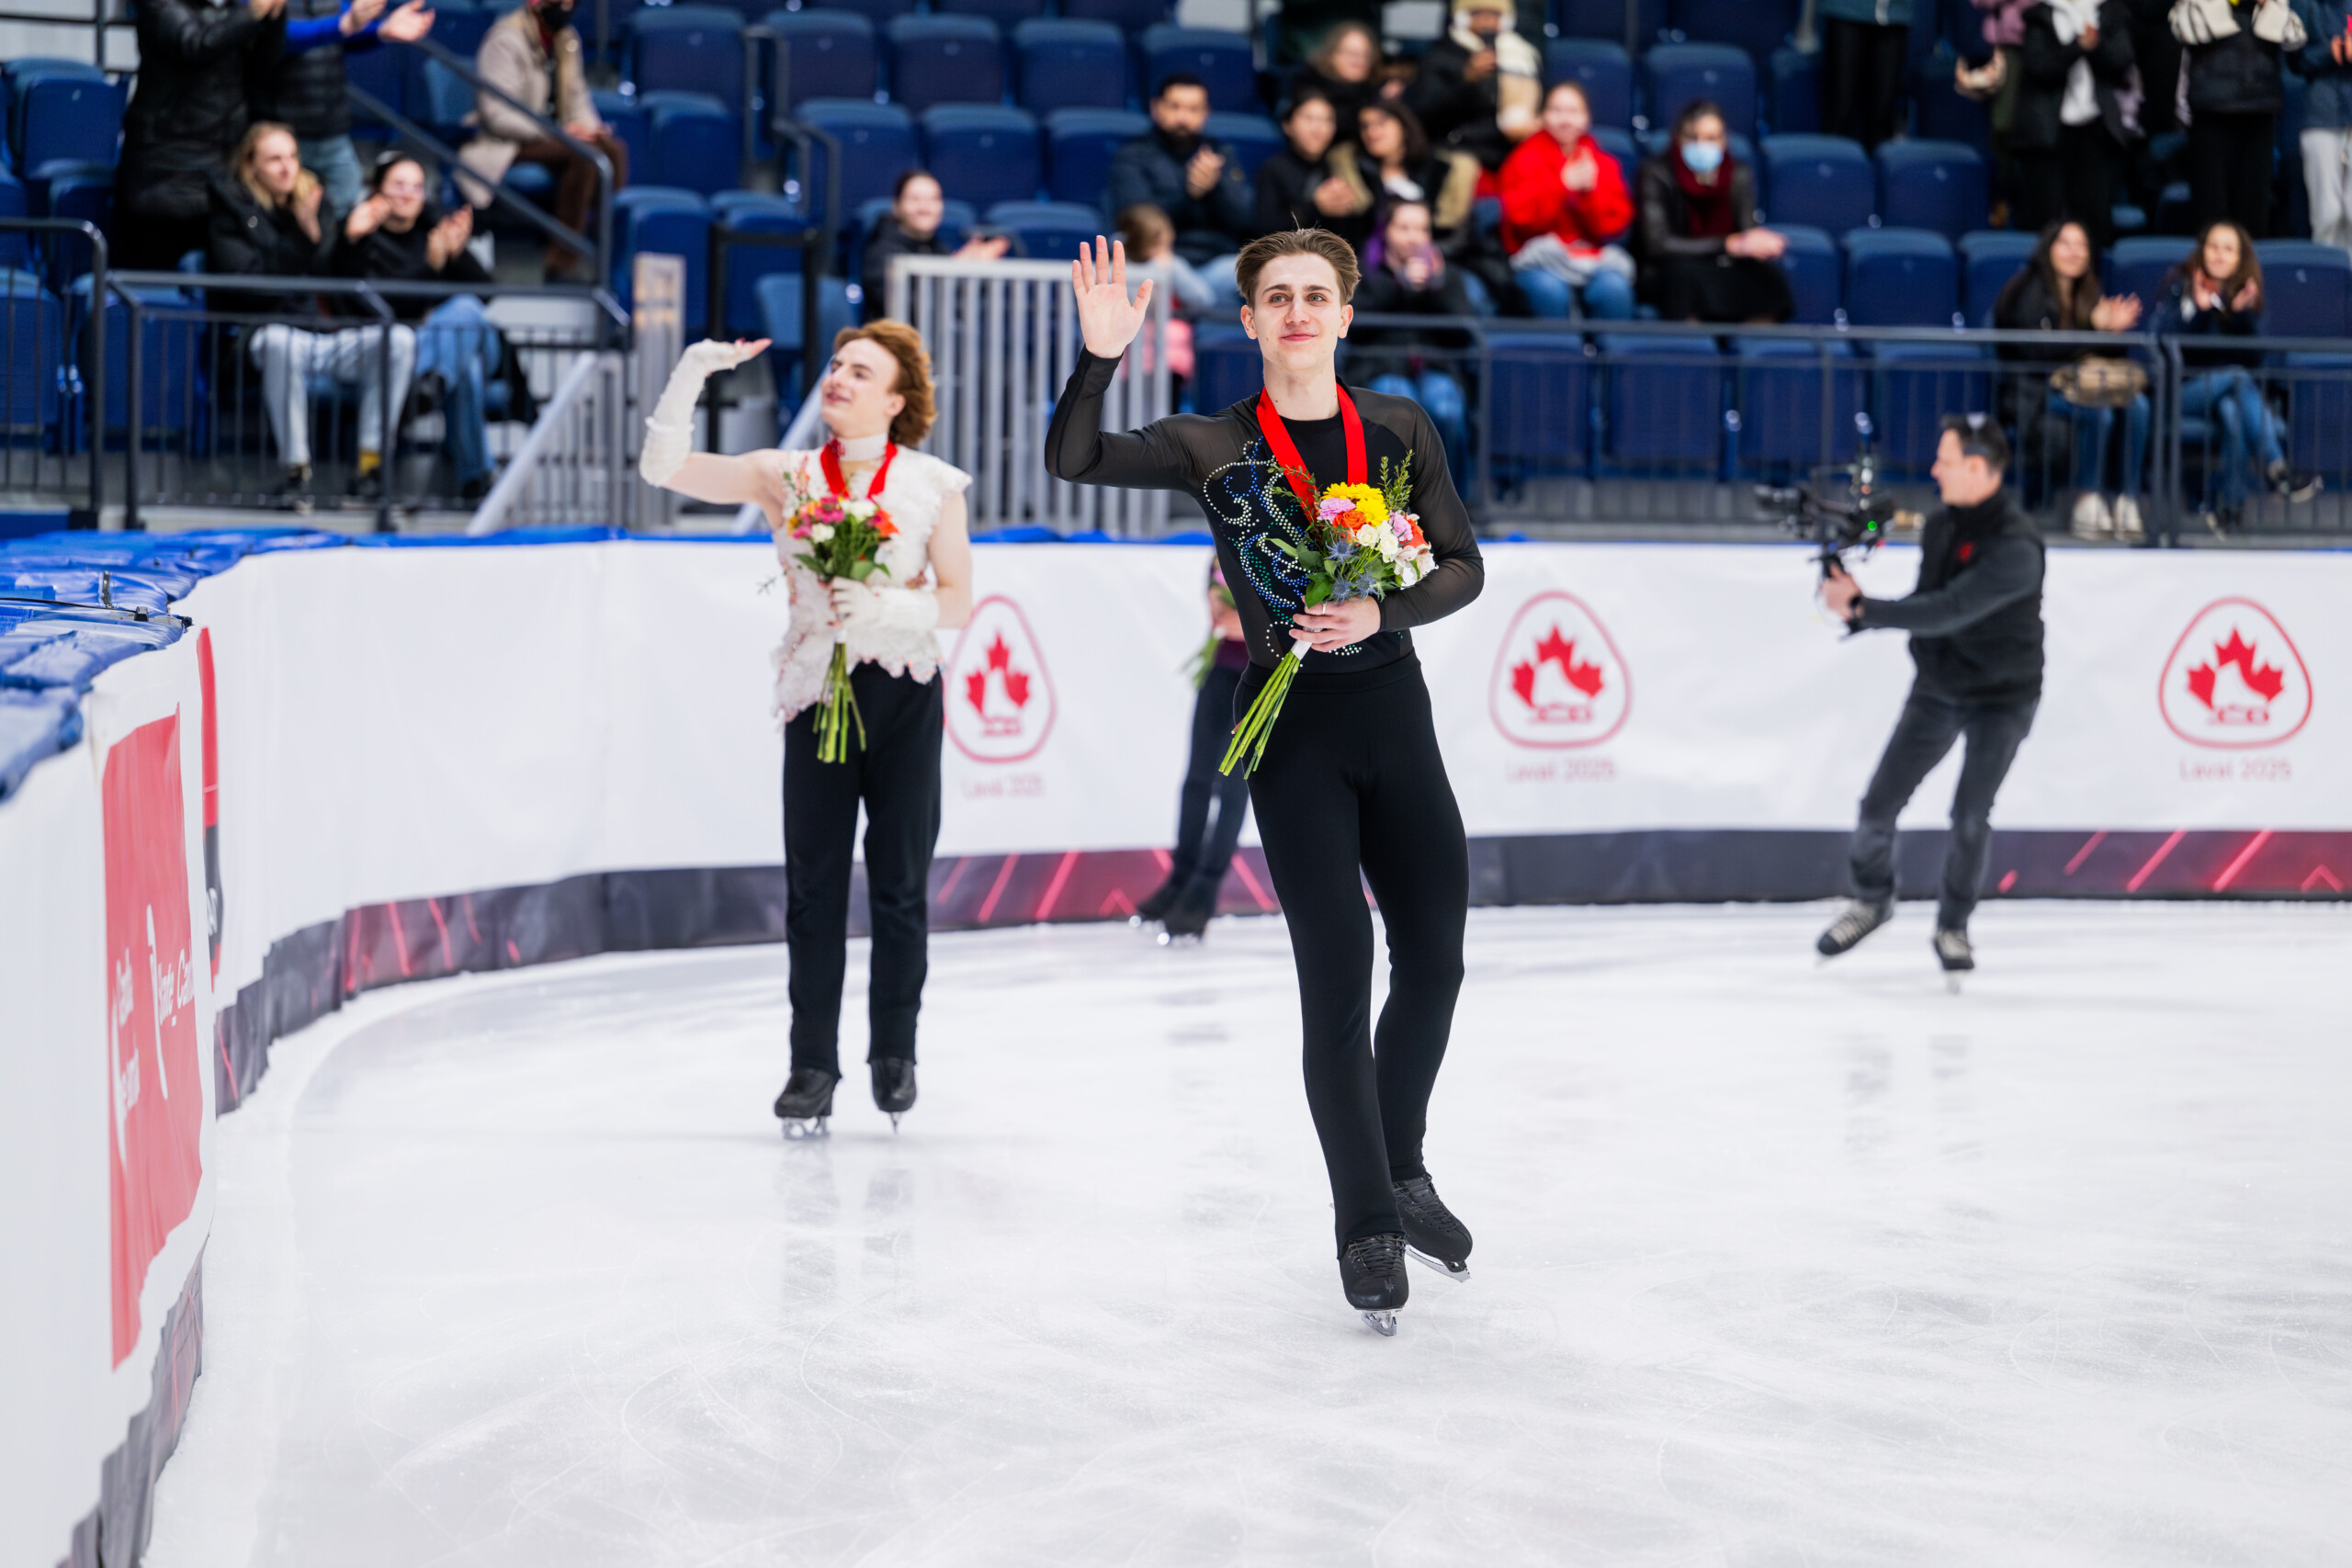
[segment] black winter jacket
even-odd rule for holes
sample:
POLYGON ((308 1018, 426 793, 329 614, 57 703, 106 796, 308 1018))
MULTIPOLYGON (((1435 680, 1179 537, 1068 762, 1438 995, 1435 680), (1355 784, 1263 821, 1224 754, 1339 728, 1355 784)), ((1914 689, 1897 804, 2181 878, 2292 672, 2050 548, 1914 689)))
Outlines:
MULTIPOLYGON (((1460 268, 1446 266, 1432 287, 1417 289, 1387 265, 1367 272, 1352 302, 1357 315, 1416 315, 1465 317, 1476 314, 1460 268)), ((1468 333, 1459 329, 1379 328, 1361 326, 1351 329, 1347 370, 1351 379, 1368 382, 1385 375, 1409 373, 1416 349, 1469 347, 1468 333)), ((1442 360, 1432 367, 1448 368, 1453 362, 1442 360)))
POLYGON ((1358 180, 1346 180, 1329 152, 1310 166, 1291 147, 1285 146, 1270 155, 1257 170, 1255 203, 1256 229, 1261 234, 1306 226, 1327 230, 1344 239, 1360 252, 1372 231, 1372 197, 1358 180), (1327 179, 1340 177, 1349 183, 1360 204, 1359 210, 1336 215, 1325 214, 1314 202, 1315 192, 1327 179))
MULTIPOLYGON (((469 251, 460 249, 438 273, 431 268, 427 255, 430 234, 445 215, 430 202, 407 231, 397 233, 380 226, 355 243, 345 237, 338 227, 328 238, 329 267, 336 276, 408 282, 433 282, 488 286, 493 281, 469 251)), ((413 323, 426 316, 440 301, 431 297, 384 295, 397 320, 413 323)), ((337 312, 370 320, 378 319, 363 302, 354 299, 337 312)))
MULTIPOLYGON (((326 275, 338 237, 322 222, 321 242, 308 239, 290 209, 263 207, 233 176, 218 173, 210 178, 211 224, 208 251, 209 272, 288 278, 326 275)), ((214 290, 208 303, 210 310, 225 312, 322 318, 319 324, 326 325, 316 293, 298 290, 214 290)))
MULTIPOLYGON (((265 84, 265 93, 256 105, 256 117, 287 123, 300 139, 318 139, 346 135, 352 126, 344 61, 346 56, 380 46, 372 28, 347 39, 324 42, 301 53, 284 56, 265 84)), ((339 16, 345 0, 287 0, 284 15, 288 20, 339 16)))
POLYGON ((2088 61, 2100 121, 2118 146, 2128 145, 2136 136, 2135 129, 2127 122, 2118 95, 2127 85, 2133 63, 2130 11, 2123 0, 2105 0, 2098 12, 2098 44, 2087 52, 2076 43, 2061 43, 2049 5, 2036 5, 2026 12, 2021 52, 2022 76, 2008 144, 2012 152, 2054 151, 2058 142, 2062 107, 2072 66, 2078 61, 2088 61))
POLYGON ((2185 48, 2181 67, 2188 79, 2187 98, 2192 116, 2205 114, 2272 115, 2284 107, 2282 73, 2283 52, 2278 46, 2256 38, 2252 30, 2256 0, 2236 0, 2233 6, 2240 31, 2210 44, 2185 48))
POLYGON ((1431 141, 1470 152, 1489 170, 1498 169, 1515 144, 1495 123, 1500 99, 1500 70, 1475 83, 1465 78, 1471 53, 1449 35, 1438 39, 1425 52, 1408 96, 1431 141))
POLYGON ((1218 183, 1198 199, 1186 190, 1186 159, 1178 158, 1157 130, 1122 146, 1114 156, 1106 185, 1104 209, 1114 215, 1132 205, 1152 204, 1166 211, 1176 231, 1175 249, 1194 265, 1238 249, 1254 234, 1252 192, 1228 143, 1204 142, 1226 161, 1218 183))
POLYGON ((212 6, 197 0, 141 0, 136 10, 141 71, 125 115, 123 145, 116 182, 118 220, 141 218, 193 220, 207 213, 209 175, 223 167, 247 127, 254 86, 277 65, 285 35, 282 18, 257 22, 243 3, 212 6))
MULTIPOLYGON (((1673 171, 1670 154, 1658 154, 1642 162, 1635 181, 1636 220, 1632 236, 1637 254, 1645 265, 1672 257, 1705 257, 1721 254, 1726 247, 1720 236, 1694 236, 1687 232, 1684 196, 1673 171)), ((1735 231, 1744 231, 1756 226, 1753 172, 1749 165, 1726 154, 1724 166, 1728 171, 1735 231)))
POLYGON ((2043 624, 2041 607, 2045 557, 2040 533, 2003 491, 1979 506, 1940 508, 1928 518, 1922 532, 1920 570, 1914 593, 1894 601, 1863 598, 1849 630, 1896 629, 1907 631, 1919 687, 1951 700, 1998 704, 2021 703, 2040 696, 2043 664, 2043 624))

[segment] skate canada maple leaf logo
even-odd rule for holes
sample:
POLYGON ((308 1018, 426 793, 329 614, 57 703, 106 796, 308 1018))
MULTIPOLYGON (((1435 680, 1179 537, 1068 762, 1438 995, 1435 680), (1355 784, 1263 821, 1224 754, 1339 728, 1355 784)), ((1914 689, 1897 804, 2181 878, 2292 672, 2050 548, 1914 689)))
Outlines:
POLYGON ((977 605, 948 661, 946 730, 960 751, 980 762, 1012 762, 1034 756, 1044 745, 1054 722, 1057 706, 1053 687, 1038 642, 1017 603, 1004 596, 991 596, 977 605))
POLYGON ((1515 745, 1554 749, 1590 746, 1611 738, 1623 725, 1630 709, 1630 677, 1613 641, 1591 608, 1569 593, 1552 590, 1531 597, 1514 617, 1498 655, 1490 693, 1490 713, 1498 730, 1515 745))
POLYGON ((2307 669, 2282 625, 2265 608, 2250 600, 2232 597, 2214 602, 2198 614, 2175 645, 2163 671, 2159 692, 2160 710, 2173 733, 2196 745, 2222 749, 2248 749, 2278 744, 2299 731, 2309 719, 2312 695, 2307 669))

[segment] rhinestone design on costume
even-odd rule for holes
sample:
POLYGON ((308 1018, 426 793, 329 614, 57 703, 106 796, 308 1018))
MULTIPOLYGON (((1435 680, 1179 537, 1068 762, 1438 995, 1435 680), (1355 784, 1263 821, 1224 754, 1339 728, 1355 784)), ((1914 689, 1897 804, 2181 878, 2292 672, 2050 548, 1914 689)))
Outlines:
MULTIPOLYGON (((1292 639, 1287 636, 1310 576, 1279 547, 1278 539, 1304 547, 1309 541, 1290 514, 1295 500, 1262 437, 1248 442, 1240 459, 1215 469, 1204 479, 1202 493, 1204 510, 1233 541, 1246 577, 1269 612, 1269 652, 1278 657, 1287 652, 1292 639)), ((1360 655, 1364 644, 1357 643, 1331 651, 1341 658, 1360 655)))

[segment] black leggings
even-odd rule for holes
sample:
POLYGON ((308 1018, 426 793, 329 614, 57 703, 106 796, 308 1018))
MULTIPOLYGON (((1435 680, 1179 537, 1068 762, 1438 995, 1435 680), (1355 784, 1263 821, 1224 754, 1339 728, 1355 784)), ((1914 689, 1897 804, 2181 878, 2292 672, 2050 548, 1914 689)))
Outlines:
POLYGON ((1228 741, 1236 710, 1234 696, 1242 673, 1238 668, 1212 666, 1196 698, 1186 775, 1181 792, 1178 838, 1168 879, 1179 892, 1179 900, 1213 908, 1234 855, 1248 807, 1248 781, 1238 769, 1229 777, 1217 772, 1228 741), (1216 807, 1214 827, 1210 824, 1211 802, 1216 807))
POLYGON ((915 1056, 916 1023, 927 969, 928 876, 940 826, 944 683, 938 677, 922 684, 868 663, 854 668, 851 678, 867 741, 861 749, 853 731, 848 759, 837 764, 817 760, 816 707, 797 715, 786 728, 783 786, 787 896, 791 1066, 840 1073, 837 1042, 844 975, 856 818, 861 800, 867 817, 865 848, 872 941, 869 988, 869 1059, 915 1056))
MULTIPOLYGON (((1428 1101, 1446 1048, 1463 972, 1469 873, 1463 825, 1433 732, 1429 694, 1415 659, 1363 673, 1301 674, 1295 682, 1250 788, 1270 871, 1288 924, 1300 990, 1306 1089, 1332 1185, 1338 1245, 1402 1229, 1390 1182, 1425 1173, 1421 1159, 1428 1101), (1382 910, 1390 958, 1390 990, 1374 1034, 1369 1015, 1374 952, 1365 880, 1382 910)), ((1263 686, 1268 673, 1252 667, 1236 696, 1237 716, 1263 686)))
POLYGON ((1962 703, 1914 686, 1861 801, 1859 824, 1849 848, 1850 868, 1857 897, 1872 903, 1891 902, 1897 891, 1894 855, 1897 817, 1919 784, 1961 738, 1965 737, 1965 753, 1953 800, 1939 899, 1938 930, 1964 930, 1977 900, 1989 842, 1989 814, 1998 789, 2035 717, 2038 697, 2013 704, 1962 703))

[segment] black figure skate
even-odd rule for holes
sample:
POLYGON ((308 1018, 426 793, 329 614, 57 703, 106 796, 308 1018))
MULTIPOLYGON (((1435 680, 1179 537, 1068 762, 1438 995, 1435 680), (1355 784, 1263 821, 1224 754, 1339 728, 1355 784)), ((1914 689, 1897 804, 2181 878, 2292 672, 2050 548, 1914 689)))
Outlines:
POLYGON ((1216 889, 1201 890, 1196 885, 1188 888, 1162 916, 1161 945, 1166 946, 1180 941, 1201 941, 1216 910, 1216 889))
POLYGON ((1956 995, 1962 990, 1962 976, 1975 968, 1972 944, 1964 929, 1939 929, 1933 935, 1932 945, 1945 976, 1948 989, 1956 995))
POLYGON ((1874 931, 1891 919, 1894 913, 1894 903, 1874 904, 1860 899, 1850 900, 1846 909, 1816 940, 1816 952, 1825 959, 1839 955, 1850 950, 1874 931))
POLYGON ((1396 1331, 1396 1313, 1408 1300, 1409 1286, 1402 1266, 1407 1238, 1393 1232, 1351 1241, 1343 1251, 1340 1262, 1345 1293, 1350 1304, 1359 1310, 1367 1325, 1385 1337, 1393 1337, 1396 1331))
POLYGON ((893 1057, 877 1057, 870 1063, 872 1089, 876 1108, 889 1115, 895 1133, 901 1116, 915 1104, 917 1097, 915 1065, 911 1059, 893 1057))
POLYGON ((1465 1261, 1474 1245, 1469 1232, 1435 1192, 1431 1179, 1427 1175, 1392 1183, 1392 1189, 1405 1229, 1408 1251, 1417 1260, 1460 1283, 1470 1279, 1465 1261))
POLYGON ((829 1122, 837 1075, 815 1068, 795 1068, 774 1105, 775 1114, 782 1121, 784 1135, 788 1141, 829 1136, 829 1122))
POLYGON ((1156 890, 1136 905, 1129 921, 1130 925, 1137 928, 1159 922, 1176 904, 1182 890, 1182 883, 1171 875, 1156 890))

